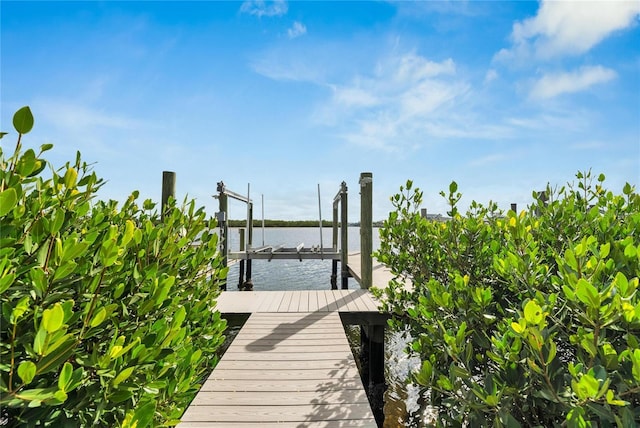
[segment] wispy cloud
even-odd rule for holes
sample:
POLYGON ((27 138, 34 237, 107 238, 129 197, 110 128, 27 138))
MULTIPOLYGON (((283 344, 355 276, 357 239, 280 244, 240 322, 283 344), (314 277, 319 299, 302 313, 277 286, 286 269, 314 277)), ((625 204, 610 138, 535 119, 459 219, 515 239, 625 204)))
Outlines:
POLYGON ((441 110, 449 103, 462 96, 469 90, 469 86, 456 76, 455 62, 450 58, 440 62, 436 62, 412 52, 401 55, 390 56, 381 60, 370 74, 357 76, 344 83, 331 85, 332 97, 322 110, 321 117, 325 122, 342 128, 340 135, 351 143, 381 149, 393 151, 400 147, 405 148, 418 147, 430 129, 432 122, 439 121, 442 116, 441 110))
POLYGON ((142 122, 98 109, 92 108, 86 105, 56 100, 46 99, 48 100, 38 100, 34 103, 43 119, 51 123, 57 127, 62 128, 72 133, 98 128, 104 128, 124 130, 129 130, 145 126, 142 122))
POLYGON ((240 12, 249 14, 260 17, 266 16, 268 17, 285 15, 288 10, 288 5, 286 1, 282 0, 267 1, 261 0, 247 0, 241 5, 240 12))
POLYGON ((292 27, 287 30, 287 34, 290 39, 293 39, 301 36, 307 33, 307 29, 305 25, 298 21, 295 21, 292 26, 292 27))
POLYGON ((513 46, 508 49, 502 49, 495 58, 509 60, 514 59, 521 60, 533 56, 539 59, 546 59, 566 55, 578 55, 586 52, 616 31, 624 29, 637 24, 640 13, 640 1, 584 1, 584 2, 543 0, 536 16, 522 21, 515 22, 511 35, 513 46))
POLYGON ((506 155, 502 153, 496 153, 484 156, 474 159, 469 162, 469 166, 479 167, 483 167, 494 164, 502 162, 508 159, 506 155))
POLYGON ((499 77, 499 73, 494 69, 492 68, 487 71, 485 75, 484 84, 489 83, 495 80, 499 77))
POLYGON ((535 99, 546 99, 555 97, 562 94, 579 92, 587 89, 594 85, 607 82, 617 77, 616 71, 600 66, 590 66, 588 67, 582 67, 575 71, 570 72, 550 73, 543 76, 535 82, 530 92, 530 96, 535 99))

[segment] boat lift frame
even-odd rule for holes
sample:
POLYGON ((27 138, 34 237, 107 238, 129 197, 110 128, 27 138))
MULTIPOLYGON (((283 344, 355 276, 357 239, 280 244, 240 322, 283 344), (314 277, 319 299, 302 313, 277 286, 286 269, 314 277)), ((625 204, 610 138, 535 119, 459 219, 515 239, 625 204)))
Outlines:
MULTIPOLYGON (((348 191, 346 183, 342 182, 340 188, 333 201, 332 248, 322 248, 322 219, 320 218, 321 245, 307 248, 302 243, 294 247, 288 247, 269 245, 264 245, 257 247, 252 247, 253 233, 253 204, 248 191, 246 196, 240 194, 227 189, 221 180, 217 185, 218 194, 213 196, 219 200, 219 210, 216 214, 220 231, 220 245, 223 258, 223 265, 227 266, 230 260, 236 260, 240 261, 239 289, 249 291, 253 289, 252 278, 252 260, 275 260, 296 259, 300 261, 313 259, 318 260, 332 260, 332 272, 330 281, 332 289, 337 289, 337 263, 341 263, 341 289, 347 289, 349 275, 348 264, 348 238, 347 201, 348 191), (247 204, 246 236, 244 229, 240 228, 240 251, 230 251, 228 235, 228 198, 234 199, 247 204), (244 279, 245 265, 246 263, 246 280, 244 279), (338 247, 338 236, 340 236, 340 244, 338 247)), ((221 286, 222 290, 227 290, 227 284, 224 280, 221 286)))

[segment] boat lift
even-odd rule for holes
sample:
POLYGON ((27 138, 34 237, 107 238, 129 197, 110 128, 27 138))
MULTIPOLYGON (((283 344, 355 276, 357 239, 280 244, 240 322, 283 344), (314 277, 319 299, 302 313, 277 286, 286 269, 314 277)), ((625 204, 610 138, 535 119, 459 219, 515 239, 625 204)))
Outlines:
MULTIPOLYGON (((247 196, 228 190, 222 181, 217 183, 217 190, 218 194, 213 196, 219 200, 219 210, 216 214, 220 230, 220 241, 224 267, 228 265, 229 260, 237 260, 240 264, 240 271, 238 289, 246 291, 253 291, 252 274, 252 260, 275 260, 296 259, 300 261, 312 259, 318 260, 332 260, 332 266, 331 283, 332 289, 337 289, 337 264, 341 263, 341 289, 347 289, 349 273, 347 265, 348 257, 347 187, 346 182, 342 182, 340 188, 333 201, 333 223, 332 246, 324 249, 322 235, 322 217, 320 205, 320 189, 318 184, 320 246, 305 247, 303 242, 294 247, 286 247, 279 245, 264 245, 264 210, 263 214, 263 245, 253 248, 253 202, 250 196, 250 186, 247 187, 247 196), (244 229, 240 229, 240 251, 230 251, 228 235, 228 197, 247 204, 246 234, 244 229), (340 207, 340 221, 337 213, 340 207), (338 238, 340 234, 340 245, 338 245, 338 238), (246 279, 244 278, 246 264, 246 279)), ((223 291, 228 288, 225 280, 222 285, 223 291)))

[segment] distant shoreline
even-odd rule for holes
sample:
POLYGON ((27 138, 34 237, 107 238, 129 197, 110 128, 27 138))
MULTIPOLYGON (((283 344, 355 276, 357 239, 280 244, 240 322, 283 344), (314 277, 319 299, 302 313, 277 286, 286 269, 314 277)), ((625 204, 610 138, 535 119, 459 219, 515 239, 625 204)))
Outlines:
MULTIPOLYGON (((276 220, 264 219, 264 228, 287 227, 319 227, 319 220, 276 220)), ((228 226, 230 227, 237 228, 246 227, 247 221, 245 220, 228 220, 228 226)), ((256 228, 262 227, 262 220, 253 220, 253 227, 256 228)), ((323 227, 332 227, 334 222, 327 220, 323 220, 323 227)), ((381 227, 383 222, 373 222, 373 227, 381 227)), ((348 226, 358 227, 361 223, 357 222, 355 223, 349 223, 348 226)))

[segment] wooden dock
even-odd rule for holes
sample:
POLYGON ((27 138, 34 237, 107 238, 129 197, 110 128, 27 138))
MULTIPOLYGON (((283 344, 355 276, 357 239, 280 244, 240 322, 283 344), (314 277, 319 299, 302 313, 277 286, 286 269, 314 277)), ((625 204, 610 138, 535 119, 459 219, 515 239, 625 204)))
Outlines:
POLYGON ((219 298, 217 308, 223 313, 252 313, 181 419, 180 427, 240 427, 244 426, 313 427, 377 427, 344 330, 339 313, 348 314, 377 312, 377 304, 367 290, 326 290, 223 292, 219 298))

